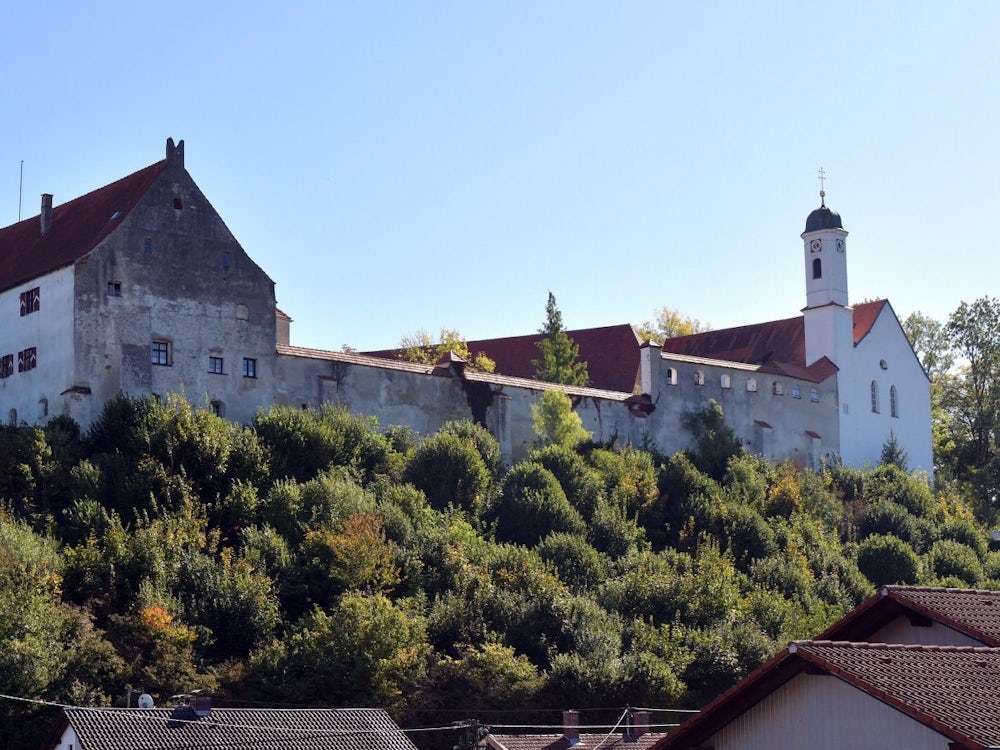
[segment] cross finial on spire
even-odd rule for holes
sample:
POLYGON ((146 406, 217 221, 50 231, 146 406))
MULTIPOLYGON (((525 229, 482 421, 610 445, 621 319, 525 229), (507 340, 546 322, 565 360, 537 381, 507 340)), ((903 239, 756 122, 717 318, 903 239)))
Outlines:
POLYGON ((818 169, 818 178, 821 183, 820 198, 821 196, 821 206, 825 207, 825 172, 822 166, 818 169))

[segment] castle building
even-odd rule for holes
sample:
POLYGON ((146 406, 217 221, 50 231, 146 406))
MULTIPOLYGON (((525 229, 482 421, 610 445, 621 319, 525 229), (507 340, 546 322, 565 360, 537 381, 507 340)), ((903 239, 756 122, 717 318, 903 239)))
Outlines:
POLYGON ((929 382, 887 300, 849 305, 846 236, 840 216, 823 204, 809 215, 802 238, 807 303, 799 317, 669 339, 660 347, 640 340, 628 324, 569 332, 590 365, 590 387, 571 387, 532 380, 537 335, 469 342, 498 362, 498 373, 480 373, 455 356, 431 366, 400 361, 391 351, 362 354, 301 348, 291 345, 289 316, 277 308, 273 281, 245 252, 184 167, 184 143, 167 140, 166 159, 57 207, 51 195, 43 195, 40 214, 0 230, 0 417, 11 423, 42 423, 54 415, 66 414, 87 428, 114 395, 178 394, 231 420, 249 423, 260 409, 276 404, 312 409, 328 402, 427 434, 451 419, 470 418, 486 426, 497 438, 507 462, 524 456, 534 441, 530 408, 545 390, 564 390, 595 439, 653 445, 668 453, 687 447, 683 417, 714 399, 743 443, 772 459, 790 459, 812 469, 832 460, 858 466, 877 463, 883 444, 894 434, 908 454, 912 468, 931 471, 929 382))

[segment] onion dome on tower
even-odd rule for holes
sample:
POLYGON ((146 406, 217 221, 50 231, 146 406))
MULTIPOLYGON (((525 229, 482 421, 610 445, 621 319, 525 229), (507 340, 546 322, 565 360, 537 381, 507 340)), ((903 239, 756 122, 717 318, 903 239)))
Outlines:
POLYGON ((843 229, 842 222, 840 214, 825 206, 825 190, 820 190, 821 203, 821 207, 814 210, 808 215, 805 228, 805 233, 828 229, 843 229))

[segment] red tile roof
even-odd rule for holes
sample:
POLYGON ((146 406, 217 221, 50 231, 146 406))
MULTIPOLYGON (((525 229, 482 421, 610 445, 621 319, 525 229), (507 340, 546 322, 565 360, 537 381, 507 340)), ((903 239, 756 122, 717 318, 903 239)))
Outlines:
MULTIPOLYGON (((567 331, 568 336, 579 346, 579 360, 588 364, 589 386, 602 390, 632 393, 639 379, 640 356, 639 349, 641 342, 630 324, 620 324, 611 326, 567 331)), ((534 379, 537 370, 533 362, 541 357, 537 344, 543 338, 541 333, 520 336, 468 341, 469 351, 474 354, 482 352, 497 363, 496 372, 517 378, 534 379)), ((392 359, 399 357, 399 349, 365 352, 372 356, 392 359)))
MULTIPOLYGON (((663 352, 760 366, 767 370, 818 382, 836 372, 835 364, 824 358, 807 367, 806 359, 804 317, 798 317, 706 332, 667 339, 662 346, 663 352)), ((858 343, 868 334, 887 301, 880 301, 859 303, 853 307, 854 343, 858 343)))
POLYGON ((1000 591, 947 588, 903 586, 884 586, 880 591, 817 637, 823 640, 867 640, 874 633, 898 617, 915 615, 929 618, 990 646, 1000 646, 1000 591))
POLYGON ((0 229, 0 291, 6 290, 50 272, 71 264, 94 249, 134 207, 167 165, 165 159, 124 178, 66 203, 54 207, 51 226, 46 235, 41 235, 39 215, 0 229))
POLYGON ((766 698, 794 677, 804 672, 835 675, 854 687, 893 707, 918 722, 973 750, 983 750, 1000 744, 1000 686, 996 680, 1000 670, 1000 649, 979 647, 911 646, 823 641, 796 642, 715 700, 655 746, 653 750, 699 747, 724 726, 766 698))

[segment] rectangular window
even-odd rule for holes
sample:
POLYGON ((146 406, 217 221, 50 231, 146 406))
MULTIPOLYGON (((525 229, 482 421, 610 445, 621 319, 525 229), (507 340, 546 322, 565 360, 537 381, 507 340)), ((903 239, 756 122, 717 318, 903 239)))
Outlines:
POLYGON ((794 385, 792 389, 792 397, 795 399, 801 399, 802 395, 801 393, 801 389, 798 385, 794 385))
POLYGON ((257 361, 253 358, 243 358, 242 363, 242 373, 243 377, 252 378, 257 378, 257 361))
POLYGON ((224 374, 224 361, 223 357, 209 356, 209 367, 208 372, 214 374, 224 374))
POLYGON ((819 402, 820 398, 819 397, 819 393, 817 388, 814 387, 810 389, 810 400, 813 402, 819 402))
POLYGON ((18 352, 18 372, 24 372, 33 369, 37 366, 36 349, 34 346, 18 352))
POLYGON ((0 358, 0 379, 9 377, 14 374, 14 359, 13 354, 8 354, 0 358))
POLYGON ((165 340, 153 340, 151 344, 151 363, 154 365, 167 366, 171 366, 171 345, 169 341, 165 340))
POLYGON ((24 316, 31 313, 39 311, 40 307, 40 288, 36 287, 20 294, 20 316, 24 316))
POLYGON ((107 295, 111 297, 121 297, 122 293, 122 285, 120 281, 109 281, 107 285, 107 295))

